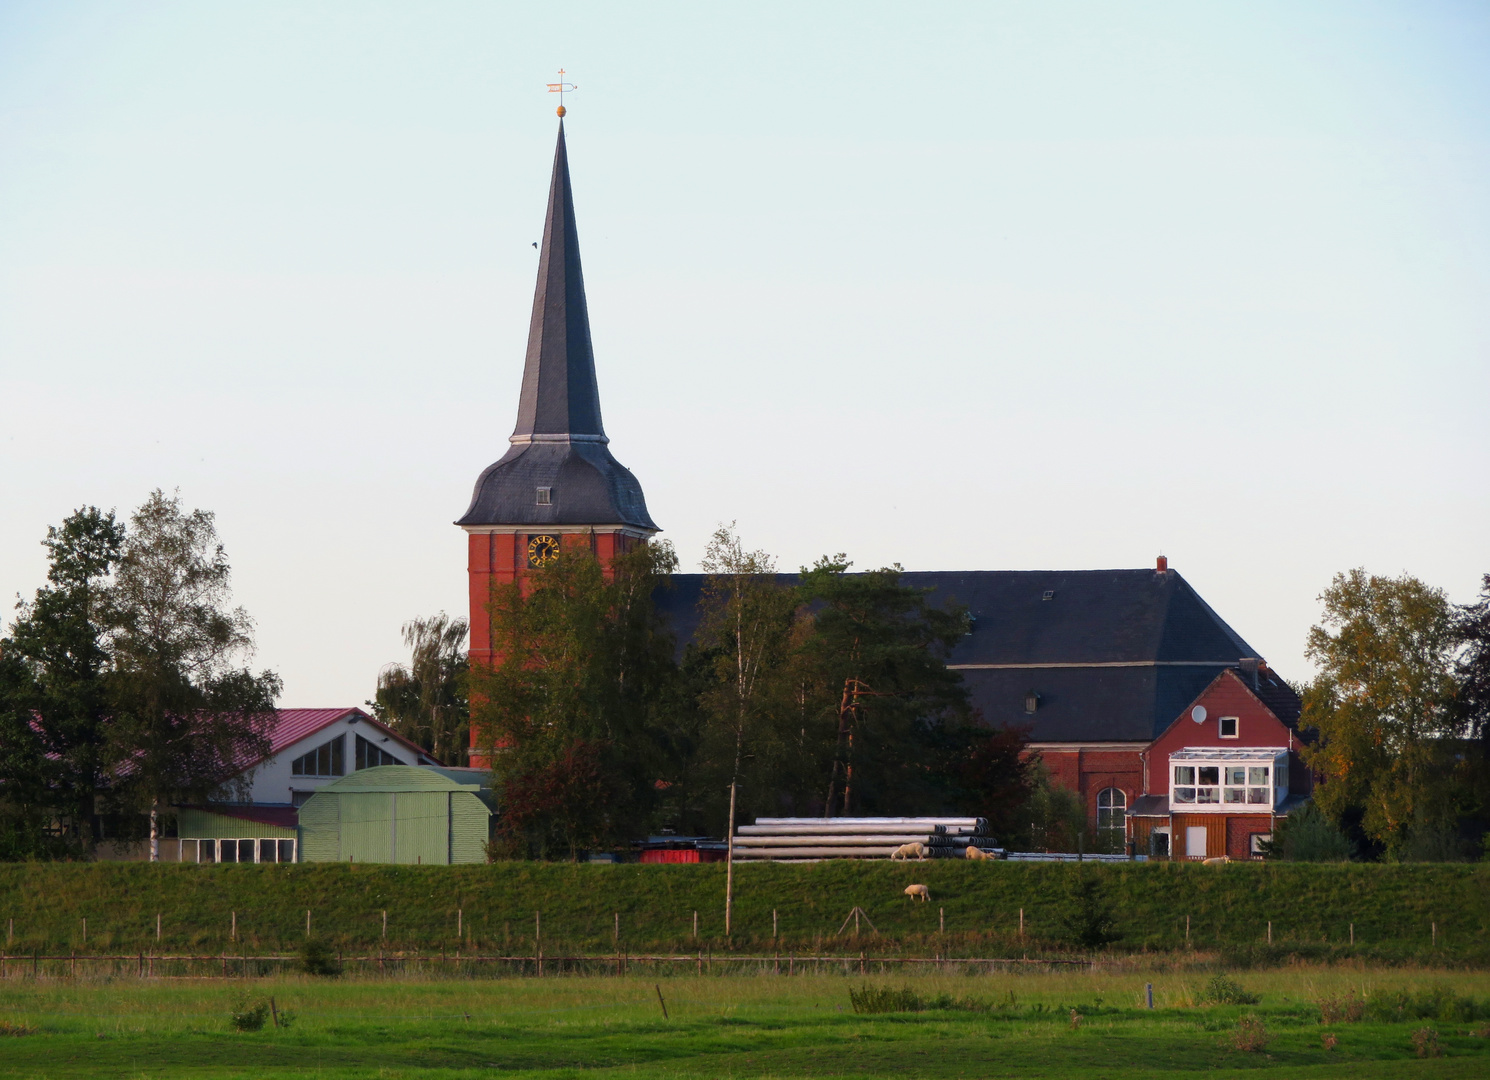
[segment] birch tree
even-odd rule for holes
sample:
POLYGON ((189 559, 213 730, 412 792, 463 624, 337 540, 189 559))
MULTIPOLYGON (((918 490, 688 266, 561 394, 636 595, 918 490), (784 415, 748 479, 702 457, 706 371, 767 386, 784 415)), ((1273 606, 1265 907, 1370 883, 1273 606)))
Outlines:
POLYGON ((117 790, 122 797, 149 814, 150 860, 158 861, 162 813, 169 805, 243 791, 250 778, 243 766, 266 753, 280 679, 273 673, 239 666, 254 653, 253 624, 243 607, 231 607, 230 567, 210 511, 183 511, 178 496, 156 490, 131 518, 110 595, 115 714, 111 726, 117 790))
POLYGON ((448 765, 464 765, 469 742, 469 707, 466 688, 468 664, 465 646, 468 630, 466 619, 440 613, 428 618, 411 620, 403 626, 403 639, 411 654, 410 665, 390 664, 380 674, 373 708, 376 717, 448 765))

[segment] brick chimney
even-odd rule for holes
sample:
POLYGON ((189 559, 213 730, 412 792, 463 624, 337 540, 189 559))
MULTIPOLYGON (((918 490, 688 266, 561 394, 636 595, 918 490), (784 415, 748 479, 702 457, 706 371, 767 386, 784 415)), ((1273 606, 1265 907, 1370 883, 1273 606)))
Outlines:
POLYGON ((1157 557, 1156 564, 1156 571, 1160 573, 1165 573, 1168 569, 1168 561, 1166 556, 1161 554, 1157 557))

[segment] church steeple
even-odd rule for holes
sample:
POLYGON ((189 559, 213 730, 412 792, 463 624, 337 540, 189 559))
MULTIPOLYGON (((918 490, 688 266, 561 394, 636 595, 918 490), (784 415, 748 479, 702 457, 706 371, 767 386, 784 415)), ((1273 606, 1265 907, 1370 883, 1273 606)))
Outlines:
POLYGON ((561 118, 554 161, 516 427, 510 441, 515 444, 537 441, 607 441, 603 430, 567 156, 564 127, 561 118))
POLYGON ((516 424, 506 454, 480 474, 467 512, 455 523, 474 533, 518 531, 536 527, 547 532, 599 534, 608 530, 637 541, 659 530, 648 514, 640 484, 611 454, 603 427, 577 236, 564 130, 561 118, 553 169, 516 424))

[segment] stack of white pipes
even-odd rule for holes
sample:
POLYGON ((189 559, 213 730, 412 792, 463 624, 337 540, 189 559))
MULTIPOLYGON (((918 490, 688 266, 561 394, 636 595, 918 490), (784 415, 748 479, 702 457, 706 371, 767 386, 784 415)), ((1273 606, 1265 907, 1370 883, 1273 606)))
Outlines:
POLYGON ((887 858, 901 846, 915 842, 925 845, 932 857, 964 857, 966 847, 982 838, 986 829, 986 819, 971 817, 839 817, 831 818, 757 818, 755 824, 738 826, 734 844, 734 857, 738 860, 783 860, 837 858, 887 858))

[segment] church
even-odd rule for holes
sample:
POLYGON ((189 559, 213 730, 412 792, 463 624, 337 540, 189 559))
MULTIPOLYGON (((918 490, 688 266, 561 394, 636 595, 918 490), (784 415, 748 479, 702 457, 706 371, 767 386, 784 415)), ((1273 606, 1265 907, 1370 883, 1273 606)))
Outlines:
MULTIPOLYGON (((1275 822, 1307 797, 1311 778, 1299 759, 1299 697, 1160 555, 1153 567, 1099 570, 909 572, 904 582, 930 591, 934 604, 953 600, 969 608, 972 629, 950 657, 986 722, 1024 727, 1053 780, 1081 796, 1092 828, 1144 855, 1181 858, 1253 858, 1275 822)), ((574 203, 561 114, 515 427, 504 455, 479 474, 469 507, 456 523, 467 533, 471 663, 493 659, 486 607, 492 584, 517 582, 558 552, 586 548, 604 562, 658 533, 637 478, 613 457, 604 431, 577 238, 574 203)), ((682 642, 695 630, 704 575, 678 575, 659 604, 682 642)))

